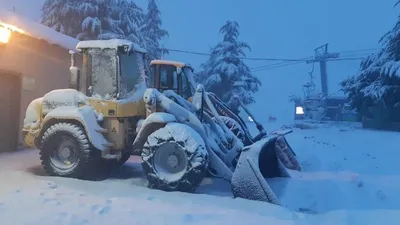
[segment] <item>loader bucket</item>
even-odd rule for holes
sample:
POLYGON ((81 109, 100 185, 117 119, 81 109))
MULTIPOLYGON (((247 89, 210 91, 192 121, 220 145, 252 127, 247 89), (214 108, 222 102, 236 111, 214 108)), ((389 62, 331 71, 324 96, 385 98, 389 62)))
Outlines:
POLYGON ((269 202, 275 204, 280 205, 279 200, 267 182, 265 178, 282 177, 290 177, 289 172, 284 165, 279 154, 283 154, 281 149, 277 148, 279 142, 283 140, 284 136, 280 135, 272 135, 266 137, 259 141, 249 146, 246 146, 242 151, 235 170, 232 176, 231 183, 232 192, 234 197, 244 198, 245 199, 269 202))
POLYGON ((271 135, 276 135, 277 137, 275 144, 276 152, 278 156, 278 157, 286 168, 294 170, 301 171, 301 167, 299 163, 296 158, 296 154, 291 147, 287 141, 285 137, 285 135, 294 132, 292 131, 294 130, 285 128, 287 129, 281 128, 283 129, 276 130, 263 137, 264 138, 271 135))
POLYGON ((299 163, 296 158, 296 154, 288 143, 284 135, 278 135, 275 142, 275 151, 277 155, 277 156, 286 168, 293 170, 301 171, 301 167, 299 163))

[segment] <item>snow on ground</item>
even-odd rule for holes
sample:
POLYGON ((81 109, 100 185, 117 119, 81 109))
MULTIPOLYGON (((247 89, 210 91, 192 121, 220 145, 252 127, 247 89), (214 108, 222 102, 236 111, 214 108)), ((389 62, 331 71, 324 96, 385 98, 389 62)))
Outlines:
POLYGON ((300 162, 305 172, 295 173, 295 177, 288 182, 285 188, 285 193, 282 197, 282 202, 286 202, 290 208, 306 208, 313 212, 324 213, 332 210, 351 209, 360 210, 395 209, 400 210, 400 166, 399 162, 400 152, 397 147, 400 133, 356 129, 340 127, 303 130, 296 135, 288 135, 288 140, 298 153, 300 162))
POLYGON ((86 224, 108 224, 112 223, 127 224, 250 224, 360 224, 364 225, 381 223, 388 224, 398 224, 400 218, 400 165, 397 161, 400 153, 396 148, 400 133, 370 131, 344 127, 326 127, 317 129, 297 130, 288 136, 288 140, 295 150, 304 169, 301 173, 293 172, 294 177, 290 179, 275 178, 268 180, 287 209, 265 203, 231 198, 230 187, 225 181, 207 178, 199 189, 197 194, 171 193, 147 189, 138 158, 132 157, 126 166, 106 180, 98 181, 85 181, 45 176, 39 164, 38 151, 28 150, 0 155, 0 220, 6 224, 67 224, 75 225, 86 224))
POLYGON ((42 169, 37 164, 38 153, 34 150, 2 155, 0 159, 1 170, 0 175, 1 179, 0 198, 0 220, 10 224, 31 224, 69 224, 73 225, 88 224, 215 224, 242 224, 241 220, 245 217, 248 224, 291 224, 292 217, 303 217, 280 207, 267 205, 263 203, 244 200, 233 200, 229 198, 181 193, 167 193, 155 190, 150 190, 144 187, 132 185, 132 182, 142 184, 141 172, 134 161, 130 163, 132 167, 124 167, 119 175, 104 181, 93 182, 44 176, 42 169))

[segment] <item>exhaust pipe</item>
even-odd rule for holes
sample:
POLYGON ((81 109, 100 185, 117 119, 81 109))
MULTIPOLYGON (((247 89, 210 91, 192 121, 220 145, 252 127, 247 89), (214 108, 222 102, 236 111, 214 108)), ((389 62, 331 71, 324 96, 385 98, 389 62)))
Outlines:
POLYGON ((76 53, 72 50, 69 52, 70 54, 71 65, 69 69, 70 70, 69 83, 69 88, 74 89, 79 91, 80 87, 79 88, 80 75, 80 71, 78 67, 76 65, 76 53))

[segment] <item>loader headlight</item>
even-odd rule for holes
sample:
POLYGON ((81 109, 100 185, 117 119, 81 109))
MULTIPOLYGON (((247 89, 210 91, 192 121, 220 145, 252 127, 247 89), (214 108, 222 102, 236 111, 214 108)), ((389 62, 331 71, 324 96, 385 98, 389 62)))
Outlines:
POLYGON ((296 113, 295 111, 296 115, 303 115, 304 113, 303 107, 299 106, 296 107, 296 113))

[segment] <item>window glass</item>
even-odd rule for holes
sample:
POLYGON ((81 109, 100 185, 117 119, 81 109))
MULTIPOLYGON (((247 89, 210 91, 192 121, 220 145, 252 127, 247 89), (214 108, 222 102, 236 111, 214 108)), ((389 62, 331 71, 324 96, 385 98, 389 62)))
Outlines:
POLYGON ((161 91, 168 90, 174 90, 176 91, 178 87, 177 76, 176 70, 175 66, 167 65, 159 65, 160 71, 160 85, 161 91))
POLYGON ((191 90, 192 90, 188 82, 189 82, 185 73, 182 73, 182 97, 186 99, 187 99, 193 96, 193 94, 191 90))
POLYGON ((119 55, 120 63, 120 97, 123 98, 127 97, 127 96, 135 90, 135 86, 139 83, 139 79, 141 75, 141 72, 140 67, 143 66, 139 60, 140 56, 140 55, 133 53, 131 54, 121 54, 119 55))
POLYGON ((169 84, 168 86, 168 71, 165 69, 167 68, 161 67, 160 76, 160 87, 163 88, 168 88, 169 84))
POLYGON ((91 87, 91 91, 92 95, 102 97, 108 99, 116 97, 117 91, 118 90, 117 83, 117 69, 116 50, 112 49, 91 49, 87 51, 91 58, 92 82, 91 87))
POLYGON ((151 88, 154 88, 155 86, 155 68, 156 70, 155 66, 151 66, 150 69, 150 73, 148 75, 148 80, 147 83, 148 81, 147 85, 151 88))
POLYGON ((176 71, 174 71, 173 74, 173 89, 177 90, 178 88, 178 77, 176 71))

